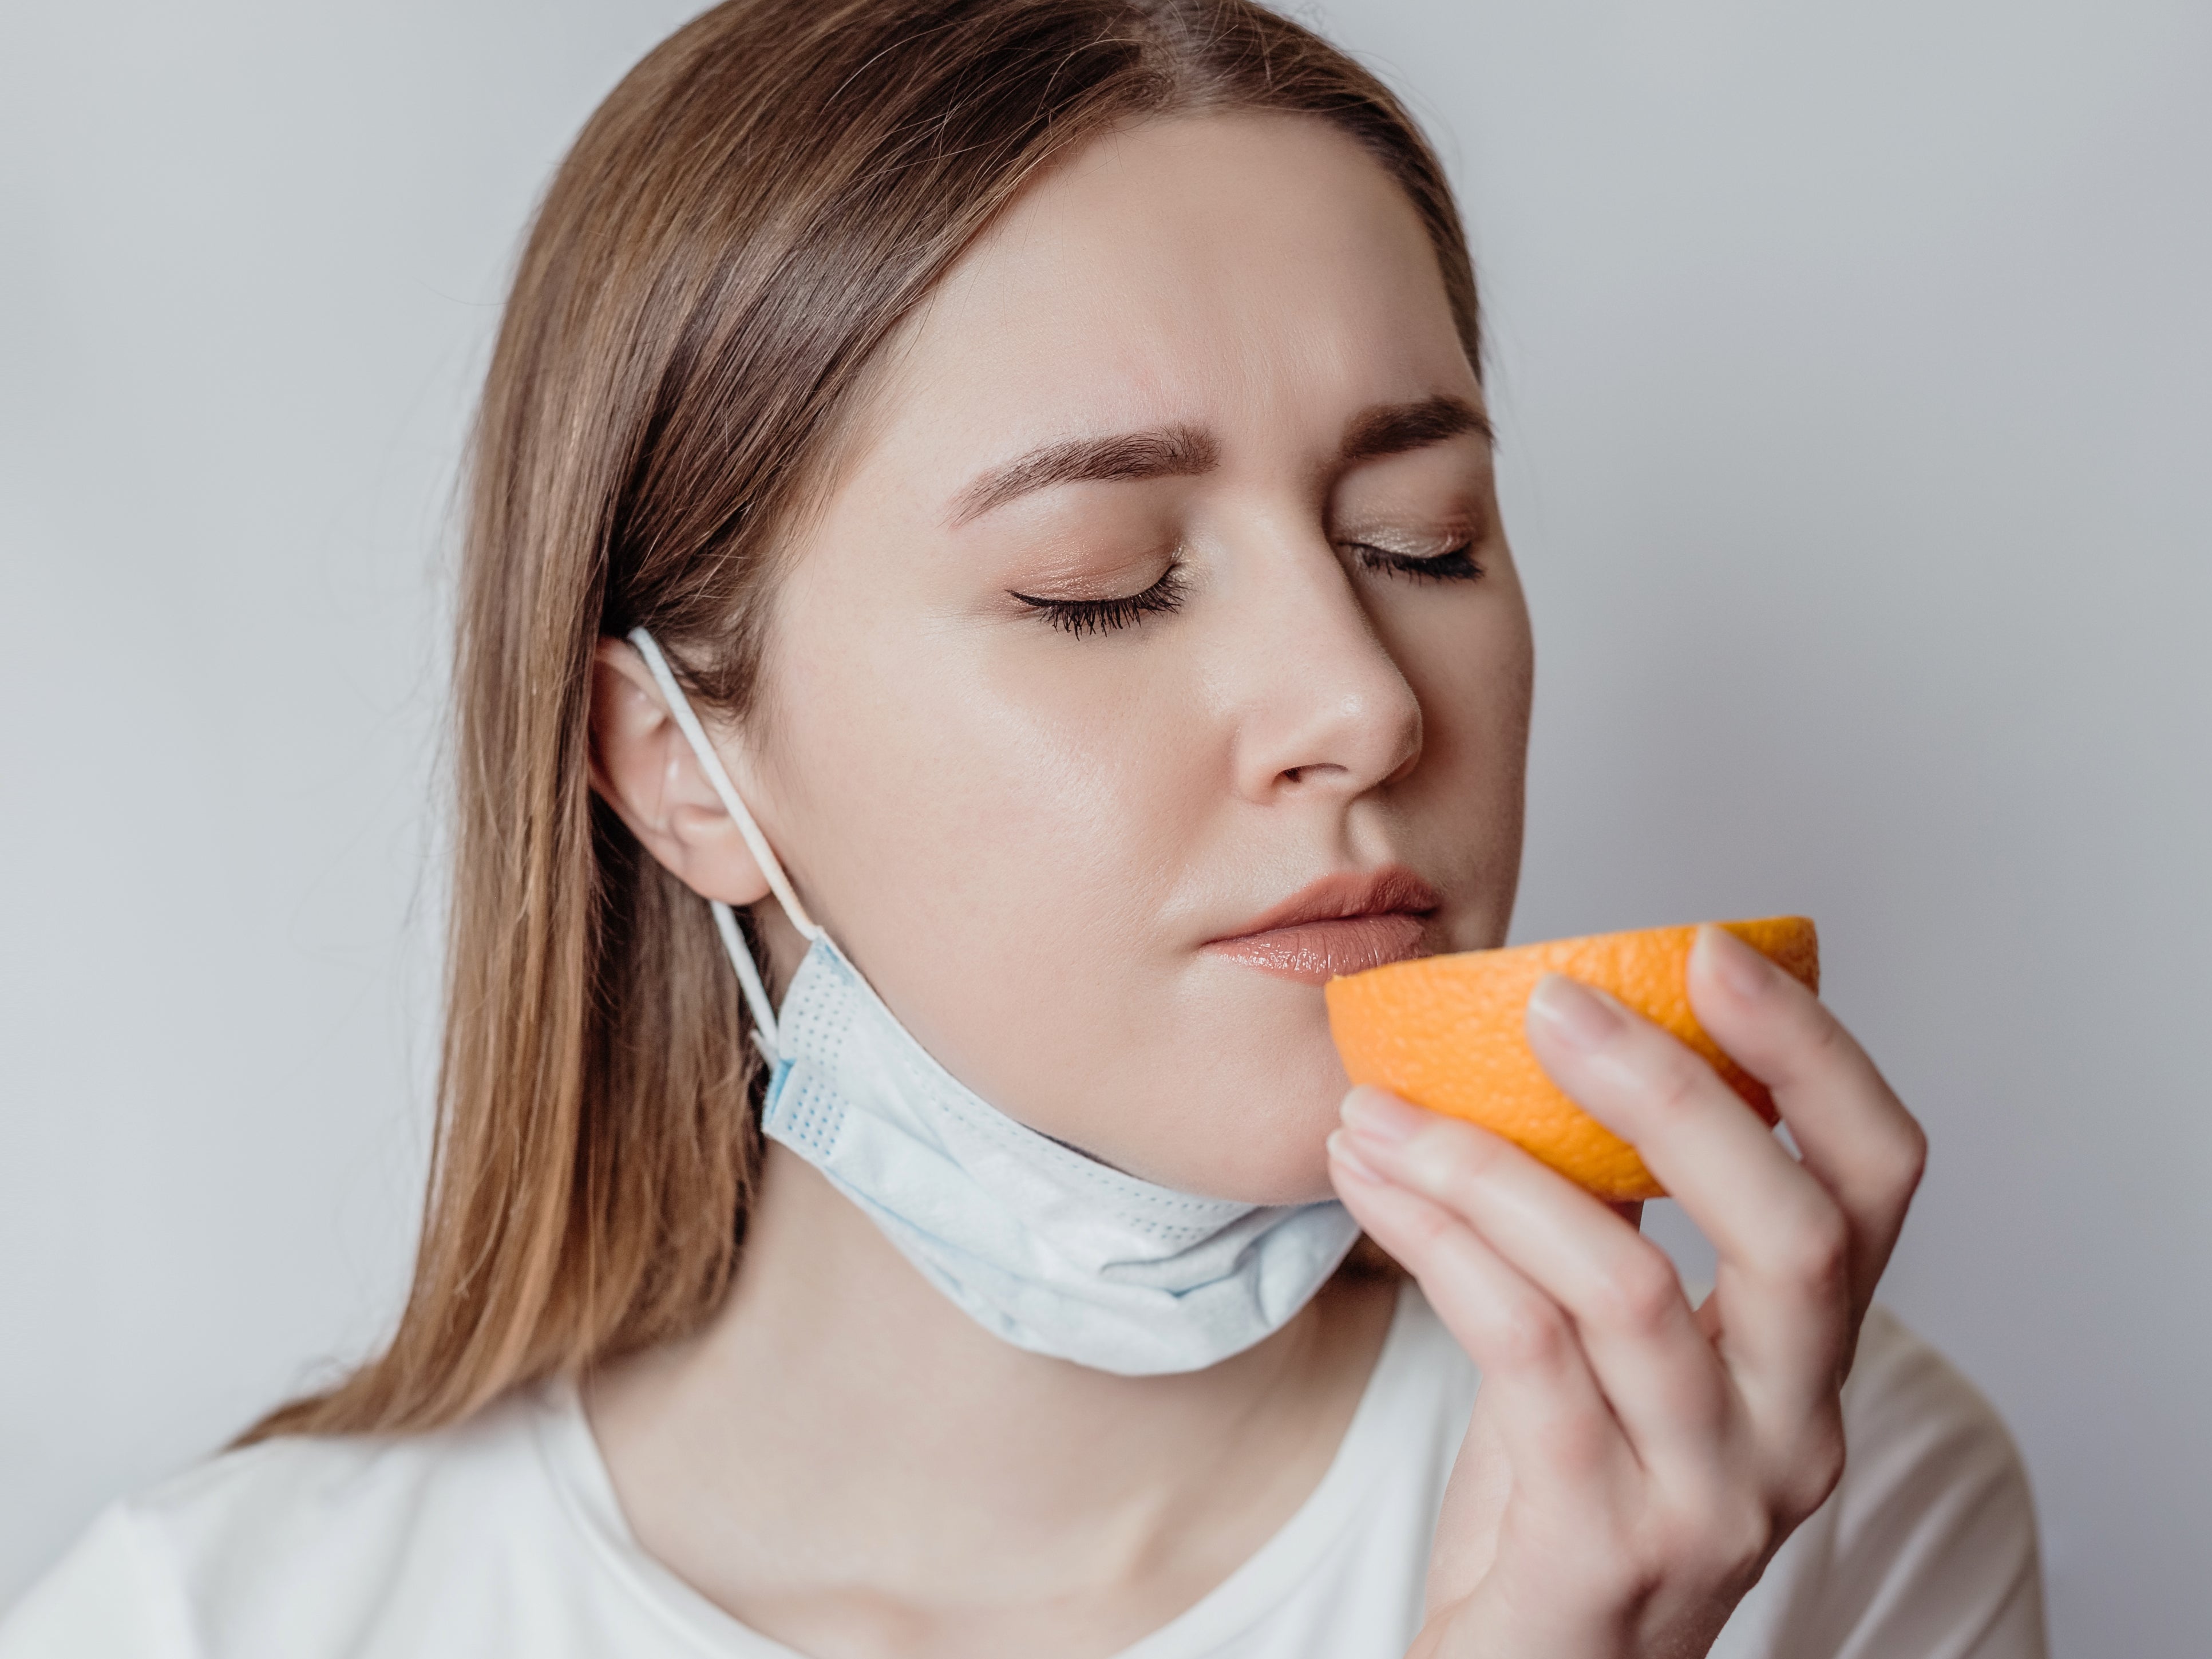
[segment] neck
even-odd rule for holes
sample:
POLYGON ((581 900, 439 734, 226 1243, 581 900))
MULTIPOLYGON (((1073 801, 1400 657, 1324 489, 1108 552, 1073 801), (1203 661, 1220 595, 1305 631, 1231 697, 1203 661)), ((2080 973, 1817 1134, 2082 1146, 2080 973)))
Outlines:
MULTIPOLYGON (((591 1418, 640 1543, 748 1624, 810 1652, 923 1651, 949 1608, 1029 1607, 1055 1621, 1064 1654, 1076 1608, 1109 1609, 1099 1639, 1133 1640, 1218 1583, 1273 1532, 1317 1483, 1350 1417, 1387 1326, 1390 1297, 1376 1285, 1336 1285, 1255 1347, 1200 1372, 1153 1377, 1121 1377, 1017 1349, 988 1334, 927 1284, 861 1212, 795 1155, 771 1143, 737 1282, 723 1309, 700 1334, 624 1362, 589 1389, 591 1418), (899 1609, 885 1629, 847 1627, 854 1607, 899 1609)), ((989 1639, 954 1618, 946 1645, 989 1639)))

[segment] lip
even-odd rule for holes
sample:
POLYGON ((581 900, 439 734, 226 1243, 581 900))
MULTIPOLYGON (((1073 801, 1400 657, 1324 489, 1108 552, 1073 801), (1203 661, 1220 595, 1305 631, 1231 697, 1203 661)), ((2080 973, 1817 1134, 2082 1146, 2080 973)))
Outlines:
POLYGON ((1237 933, 1207 942, 1206 951, 1275 975, 1316 985, 1331 978, 1426 954, 1426 918, 1442 903, 1441 896, 1429 884, 1403 866, 1389 865, 1370 872, 1340 872, 1324 876, 1249 922, 1237 933))

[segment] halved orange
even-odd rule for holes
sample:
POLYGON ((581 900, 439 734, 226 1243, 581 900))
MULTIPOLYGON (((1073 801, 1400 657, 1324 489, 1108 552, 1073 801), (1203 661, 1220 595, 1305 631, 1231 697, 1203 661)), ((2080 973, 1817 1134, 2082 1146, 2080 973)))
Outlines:
MULTIPOLYGON (((1731 1061, 1698 1025, 1688 1002, 1686 969, 1696 928, 1676 927, 1618 933, 1406 961, 1331 980, 1325 989, 1333 1038, 1353 1084, 1380 1085, 1427 1109, 1470 1120, 1511 1140, 1589 1190, 1613 1200, 1665 1196, 1634 1148, 1582 1110, 1547 1077, 1528 1045, 1522 1024, 1529 994, 1542 975, 1555 971, 1608 992, 1698 1051, 1769 1125, 1778 1116, 1766 1089, 1731 1061)), ((1819 982, 1817 934, 1811 919, 1788 916, 1717 924, 1747 942, 1815 992, 1819 982)))

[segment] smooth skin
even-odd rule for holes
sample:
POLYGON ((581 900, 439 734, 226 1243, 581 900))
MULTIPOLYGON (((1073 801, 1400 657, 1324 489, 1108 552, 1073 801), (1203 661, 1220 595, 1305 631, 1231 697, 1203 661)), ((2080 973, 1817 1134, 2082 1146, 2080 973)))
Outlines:
MULTIPOLYGON (((1404 863, 1444 895, 1425 938, 1438 951, 1501 943, 1517 869, 1531 655, 1526 614, 1498 517, 1481 401, 1418 220, 1387 175, 1340 134, 1292 118, 1228 115, 1150 124, 1097 143, 1030 187, 894 342, 777 580, 760 707, 717 747, 811 908, 929 1048, 987 1099, 1113 1165, 1193 1191, 1267 1202, 1339 1194, 1420 1285, 1485 1376, 1435 1549, 1421 1654, 1581 1659, 1702 1653, 1782 1539, 1832 1488, 1842 1456, 1838 1397, 1856 1330, 1917 1180, 1919 1131, 1819 1002, 1723 934, 1700 936, 1690 989, 1706 1029, 1775 1095, 1803 1156, 1793 1158, 1698 1058, 1628 1012, 1558 978, 1531 1002, 1530 1037, 1559 1082, 1638 1149, 1717 1245, 1719 1289, 1693 1310, 1663 1255, 1619 1214, 1483 1132, 1343 1085, 1318 988, 1268 975, 1203 948, 1321 875, 1404 863)), ((1202 1373, 1125 1379, 1014 1350, 936 1293, 809 1165, 771 1144, 735 1288, 707 1328, 591 1378, 586 1407, 633 1532, 675 1574, 750 1627, 817 1658, 1115 1653, 1194 1604, 1257 1549, 1314 1490, 1346 1427, 1389 1325, 1390 1286, 1342 1276, 1267 1341, 1202 1373)), ((605 642, 594 679, 594 783, 653 854, 701 894, 750 906, 780 982, 802 951, 632 650, 605 642)))

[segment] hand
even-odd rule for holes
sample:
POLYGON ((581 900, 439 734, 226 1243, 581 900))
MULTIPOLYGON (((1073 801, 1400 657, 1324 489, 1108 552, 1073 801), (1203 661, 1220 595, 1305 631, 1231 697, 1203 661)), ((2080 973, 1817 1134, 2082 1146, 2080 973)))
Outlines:
POLYGON ((1559 1085, 1638 1152, 1717 1249, 1717 1289, 1692 1310, 1666 1255, 1624 1217, 1498 1136, 1368 1088, 1352 1091, 1330 1146, 1336 1189, 1367 1231, 1418 1279, 1433 1308, 1481 1369, 1482 1384, 1445 1502, 1431 1565, 1427 1619, 1413 1652, 1424 1659, 1666 1659, 1704 1653, 1787 1534, 1825 1499, 1841 1473, 1844 1454, 1839 1396, 1862 1322, 1924 1164, 1924 1136, 1863 1052, 1817 999, 1731 934, 1707 927, 1691 952, 1690 1000, 1705 1030, 1746 1070, 1768 1085, 1803 1157, 1795 1159, 1709 1066, 1677 1041, 1602 993, 1550 975, 1531 998, 1526 1027, 1536 1054, 1559 1085))

